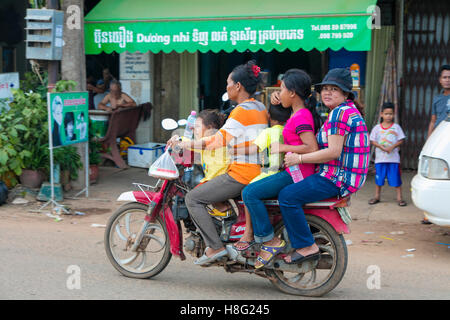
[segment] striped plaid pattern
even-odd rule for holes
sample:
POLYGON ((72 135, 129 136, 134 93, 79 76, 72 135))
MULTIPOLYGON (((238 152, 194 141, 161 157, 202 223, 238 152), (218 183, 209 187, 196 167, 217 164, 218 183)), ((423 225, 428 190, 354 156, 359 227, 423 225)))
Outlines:
POLYGON ((345 137, 343 149, 339 159, 324 163, 319 166, 319 174, 324 177, 332 181, 340 190, 341 197, 355 192, 362 187, 366 179, 369 166, 370 142, 367 128, 363 118, 351 100, 348 100, 331 111, 327 119, 317 135, 318 144, 320 149, 328 148, 328 136, 337 134, 345 137))

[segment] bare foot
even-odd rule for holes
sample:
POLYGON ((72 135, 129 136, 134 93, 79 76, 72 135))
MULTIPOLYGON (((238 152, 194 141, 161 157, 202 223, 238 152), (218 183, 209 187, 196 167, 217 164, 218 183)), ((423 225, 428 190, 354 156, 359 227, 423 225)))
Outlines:
POLYGON ((239 250, 244 250, 248 248, 250 243, 254 240, 254 237, 252 233, 247 233, 245 232, 242 236, 239 241, 234 244, 234 247, 239 250))

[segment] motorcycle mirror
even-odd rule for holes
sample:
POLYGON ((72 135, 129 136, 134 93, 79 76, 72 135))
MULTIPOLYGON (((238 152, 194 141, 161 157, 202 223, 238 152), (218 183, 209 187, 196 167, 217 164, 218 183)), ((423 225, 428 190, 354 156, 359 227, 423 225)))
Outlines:
POLYGON ((178 125, 179 126, 185 126, 187 124, 187 120, 185 119, 180 119, 180 121, 179 119, 177 123, 178 125))
POLYGON ((168 130, 173 130, 179 127, 178 123, 176 121, 170 118, 166 118, 161 121, 161 126, 162 124, 163 129, 168 130))
POLYGON ((225 102, 229 100, 228 94, 226 91, 222 96, 222 101, 225 102))

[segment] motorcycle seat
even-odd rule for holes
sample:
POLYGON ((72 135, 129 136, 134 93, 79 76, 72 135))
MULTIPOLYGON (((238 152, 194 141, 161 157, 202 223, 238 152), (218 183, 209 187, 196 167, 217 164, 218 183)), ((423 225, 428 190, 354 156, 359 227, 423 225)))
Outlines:
MULTIPOLYGON (((314 202, 308 203, 303 207, 308 208, 319 208, 317 207, 325 208, 329 208, 348 207, 350 204, 350 200, 351 196, 348 196, 344 197, 334 197, 314 202)), ((278 206, 279 204, 277 199, 266 199, 268 200, 263 200, 264 204, 267 206, 278 206)), ((240 197, 239 199, 235 199, 239 204, 243 204, 243 202, 240 197)))

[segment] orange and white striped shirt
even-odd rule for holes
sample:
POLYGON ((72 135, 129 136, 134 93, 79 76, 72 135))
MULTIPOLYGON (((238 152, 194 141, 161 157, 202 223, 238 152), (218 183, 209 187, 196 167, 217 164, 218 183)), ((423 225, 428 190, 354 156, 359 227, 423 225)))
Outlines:
MULTIPOLYGON (((267 128, 269 116, 265 106, 254 99, 248 99, 237 106, 230 114, 226 122, 218 132, 209 139, 206 140, 206 145, 208 149, 214 149, 226 145, 232 149, 250 145, 256 138, 261 131, 267 128)), ((227 173, 237 181, 243 184, 248 184, 254 178, 260 174, 261 168, 258 162, 258 154, 246 155, 240 155, 232 152, 231 159, 231 163, 228 169, 227 173)))

